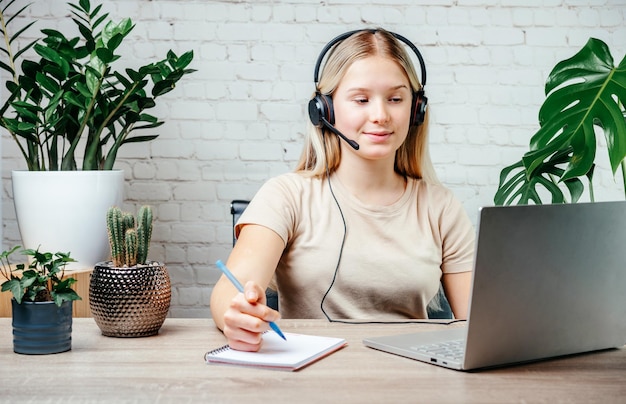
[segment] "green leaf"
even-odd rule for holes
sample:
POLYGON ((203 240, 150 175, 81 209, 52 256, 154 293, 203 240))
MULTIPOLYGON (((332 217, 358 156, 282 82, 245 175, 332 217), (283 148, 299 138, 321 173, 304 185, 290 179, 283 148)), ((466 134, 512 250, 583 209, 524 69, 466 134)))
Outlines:
POLYGON ((128 137, 122 142, 122 144, 133 143, 143 142, 150 141, 155 139, 160 135, 150 135, 146 136, 142 136, 128 137))
POLYGON ((22 54, 23 53, 27 51, 31 48, 36 44, 37 40, 34 40, 28 44, 15 53, 14 58, 14 60, 17 60, 22 54))
POLYGON ((63 94, 63 99, 67 102, 81 109, 85 109, 85 106, 78 97, 74 94, 70 92, 67 92, 63 94))
POLYGON ((178 69, 183 69, 189 65, 192 62, 194 55, 193 51, 190 51, 186 52, 178 58, 176 65, 177 70, 178 69))
POLYGON ((52 80, 41 72, 37 72, 36 79, 37 83, 39 83, 42 87, 50 92, 50 93, 55 94, 61 90, 59 86, 56 81, 52 80))
POLYGON ((90 1, 88 0, 79 0, 79 4, 82 9, 87 13, 89 13, 90 9, 90 1))
POLYGON ((124 35, 120 33, 117 33, 111 37, 108 41, 107 44, 107 49, 111 52, 111 56, 113 54, 112 52, 121 44, 124 38, 124 35))
POLYGON ((505 168, 501 171, 498 189, 494 197, 494 204, 500 205, 527 204, 531 203, 542 204, 542 195, 549 194, 551 197, 551 203, 566 203, 564 191, 568 192, 572 203, 578 201, 584 190, 584 186, 578 178, 574 178, 559 182, 558 178, 562 176, 564 170, 559 167, 566 163, 570 158, 571 149, 567 149, 552 156, 548 161, 537 166, 534 173, 530 174, 521 160, 505 168))
POLYGON ((5 63, 1 61, 0 62, 0 68, 1 68, 9 73, 11 76, 14 75, 15 72, 14 71, 10 66, 5 63))
POLYGON ((175 82, 168 80, 164 80, 157 83, 156 82, 154 86, 152 89, 152 94, 155 98, 156 97, 160 96, 169 92, 175 88, 175 82))
POLYGON ((93 41, 94 39, 93 34, 90 28, 76 19, 74 19, 74 21, 78 27, 81 34, 86 41, 93 41))
POLYGON ((54 63, 62 70, 64 74, 63 77, 67 77, 69 73, 70 68, 68 62, 62 57, 56 51, 52 49, 39 44, 35 44, 34 49, 41 57, 54 63))
POLYGON ((626 104, 626 57, 618 67, 613 67, 613 61, 607 46, 602 41, 591 38, 582 50, 573 57, 557 64, 548 77, 545 88, 547 97, 539 112, 539 117, 542 127, 531 140, 531 149, 535 152, 533 156, 525 161, 531 172, 547 155, 568 146, 573 147, 572 159, 563 173, 562 179, 585 175, 591 167, 595 158, 595 138, 594 127, 602 128, 606 138, 612 171, 615 173, 620 163, 626 156, 626 123, 624 119, 621 105, 626 104))
POLYGON ((23 296, 24 296, 25 290, 19 279, 11 279, 3 283, 1 288, 1 292, 10 291, 18 304, 21 304, 23 296))
POLYGON ((97 48, 95 51, 97 56, 100 60, 102 63, 107 64, 111 63, 114 59, 115 56, 112 51, 106 48, 97 48))
POLYGON ((76 88, 82 96, 88 99, 92 98, 93 94, 90 88, 89 88, 83 83, 78 82, 75 86, 76 88))

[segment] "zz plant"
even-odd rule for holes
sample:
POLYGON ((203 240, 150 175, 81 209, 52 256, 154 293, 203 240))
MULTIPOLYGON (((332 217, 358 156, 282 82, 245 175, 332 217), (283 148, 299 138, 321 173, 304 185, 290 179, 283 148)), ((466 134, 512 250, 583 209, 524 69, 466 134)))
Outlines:
POLYGON ((170 50, 163 59, 137 68, 114 69, 121 56, 117 52, 135 26, 128 17, 117 21, 108 20, 108 13, 102 13, 102 4, 92 7, 89 0, 79 0, 75 3, 68 3, 79 36, 69 36, 55 29, 42 29, 43 38, 34 40, 17 49, 20 36, 38 21, 32 21, 15 28, 24 18, 19 18, 31 4, 21 6, 17 0, 0 0, 0 26, 2 37, 0 43, 0 67, 10 75, 5 84, 9 92, 0 108, 0 126, 6 129, 16 143, 24 158, 30 171, 45 170, 77 170, 82 159, 82 170, 112 170, 120 146, 128 143, 149 141, 159 136, 154 134, 131 136, 134 130, 155 128, 163 124, 158 118, 145 112, 156 105, 156 99, 174 89, 177 81, 195 70, 187 69, 193 58, 193 52, 189 51, 179 56, 170 50), (22 57, 34 53, 36 57, 29 59, 22 57), (79 147, 85 147, 82 155, 78 151, 79 147))
POLYGON ((602 132, 606 139, 611 168, 614 176, 621 165, 623 179, 626 186, 626 166, 624 160, 626 153, 626 56, 616 67, 607 45, 600 40, 591 38, 583 48, 574 56, 557 64, 549 75, 545 85, 546 98, 539 112, 540 129, 530 139, 530 150, 524 154, 521 160, 501 170, 499 186, 494 199, 495 205, 527 204, 531 202, 541 204, 543 195, 550 196, 552 203, 577 202, 584 191, 584 183, 580 179, 586 177, 589 183, 590 200, 594 202, 593 179, 596 151, 596 133, 602 132))
POLYGON ((107 228, 111 252, 112 263, 114 267, 133 267, 137 265, 143 265, 147 264, 148 251, 152 233, 153 212, 150 206, 144 205, 139 209, 136 220, 131 213, 122 211, 120 208, 113 206, 107 212, 107 228))

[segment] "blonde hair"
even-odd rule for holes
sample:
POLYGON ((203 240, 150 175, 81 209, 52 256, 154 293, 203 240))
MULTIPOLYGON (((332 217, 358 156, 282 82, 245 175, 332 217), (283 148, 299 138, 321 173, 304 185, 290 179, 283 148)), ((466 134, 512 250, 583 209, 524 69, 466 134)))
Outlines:
MULTIPOLYGON (((405 73, 414 92, 422 88, 412 63, 401 43, 389 32, 383 29, 369 30, 370 29, 357 32, 334 46, 330 51, 326 62, 320 76, 317 90, 322 94, 332 96, 349 67, 358 60, 373 56, 381 56, 396 62, 405 73)), ((405 141, 396 152, 394 170, 404 176, 423 180, 433 183, 439 183, 428 150, 428 120, 429 114, 427 109, 423 124, 416 126, 411 126, 407 137, 405 141)), ((296 171, 311 176, 324 178, 327 174, 327 163, 329 174, 335 171, 339 165, 341 157, 340 141, 338 136, 325 136, 323 129, 317 127, 308 121, 305 143, 296 171)))

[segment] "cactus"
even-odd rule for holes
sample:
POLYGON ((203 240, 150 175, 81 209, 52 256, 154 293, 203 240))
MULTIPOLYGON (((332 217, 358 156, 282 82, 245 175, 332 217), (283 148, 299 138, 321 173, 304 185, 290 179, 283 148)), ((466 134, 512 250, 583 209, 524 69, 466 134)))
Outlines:
POLYGON ((148 206, 142 206, 139 210, 137 220, 137 236, 138 240, 137 257, 138 262, 145 263, 148 253, 149 245, 151 238, 153 217, 151 208, 148 206))
POLYGON ((123 265, 124 257, 124 245, 123 241, 125 232, 122 219, 123 215, 121 210, 114 206, 107 211, 107 227, 112 261, 114 266, 118 267, 123 265))
POLYGON ((110 208, 107 213, 107 227, 111 252, 111 258, 114 267, 132 267, 138 264, 146 264, 148 252, 152 231, 152 224, 153 218, 151 206, 142 206, 139 210, 136 221, 132 214, 125 212, 114 206, 110 208))
POLYGON ((126 231, 125 236, 125 265, 129 266, 129 267, 137 265, 137 254, 138 242, 137 231, 135 228, 131 228, 126 231))

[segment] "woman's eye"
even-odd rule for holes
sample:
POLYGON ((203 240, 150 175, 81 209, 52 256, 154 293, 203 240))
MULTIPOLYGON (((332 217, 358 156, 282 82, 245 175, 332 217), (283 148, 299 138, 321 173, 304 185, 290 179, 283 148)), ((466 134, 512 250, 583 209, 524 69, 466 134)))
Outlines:
POLYGON ((390 100, 390 102, 395 103, 400 103, 402 101, 402 97, 391 97, 390 100))
POLYGON ((368 99, 366 98, 356 98, 355 101, 356 103, 363 104, 368 102, 368 99))

